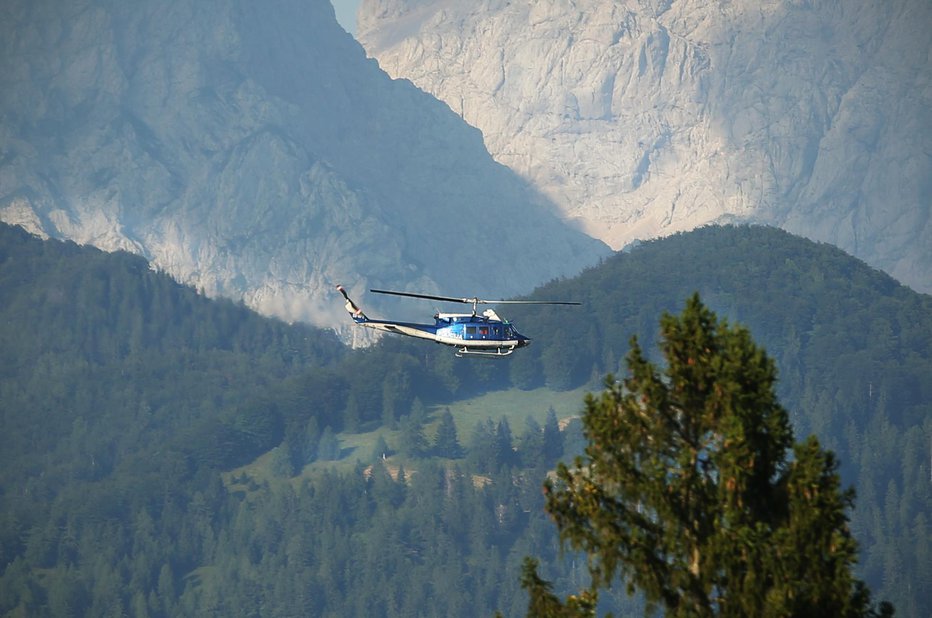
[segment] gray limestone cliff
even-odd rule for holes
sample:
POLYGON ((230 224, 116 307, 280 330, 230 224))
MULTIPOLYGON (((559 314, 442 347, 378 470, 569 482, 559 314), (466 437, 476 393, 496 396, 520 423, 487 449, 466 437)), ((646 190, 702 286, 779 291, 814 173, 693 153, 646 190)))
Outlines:
POLYGON ((110 0, 8 0, 0 24, 0 219, 37 233, 142 254, 155 266, 208 293, 240 299, 266 313, 328 326, 348 322, 332 284, 341 282, 358 294, 369 285, 488 297, 526 292, 547 279, 575 274, 607 253, 607 246, 564 224, 553 205, 489 155, 479 133, 441 103, 404 80, 391 80, 337 24, 328 0, 198 0, 117 2, 110 0))
POLYGON ((660 236, 714 222, 743 220, 772 224, 816 240, 832 243, 924 292, 932 292, 932 4, 923 0, 543 0, 531 3, 502 0, 365 0, 359 11, 358 39, 390 75, 407 78, 442 100, 482 133, 491 155, 532 182, 589 232, 618 248, 634 240, 660 236))

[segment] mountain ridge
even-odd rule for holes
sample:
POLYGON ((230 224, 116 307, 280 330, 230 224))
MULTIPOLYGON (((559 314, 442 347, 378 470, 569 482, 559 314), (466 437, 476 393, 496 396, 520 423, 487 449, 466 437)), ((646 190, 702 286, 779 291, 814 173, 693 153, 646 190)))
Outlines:
MULTIPOLYGON (((931 432, 932 300, 834 247, 766 227, 709 227, 645 243, 575 277, 540 287, 535 297, 573 297, 592 313, 573 315, 551 307, 513 306, 508 314, 536 343, 501 362, 455 359, 447 348, 394 336, 367 350, 346 350, 330 332, 262 317, 226 299, 208 299, 149 267, 142 258, 54 240, 40 241, 20 229, 0 223, 0 410, 3 414, 0 508, 0 552, 9 567, 0 574, 0 609, 40 615, 65 600, 103 616, 107 607, 148 605, 149 615, 201 615, 223 598, 226 607, 289 607, 285 614, 306 612, 309 601, 295 595, 302 590, 341 615, 370 616, 393 590, 404 589, 418 608, 451 602, 447 615, 475 616, 475 599, 498 593, 520 605, 517 574, 522 555, 539 554, 547 524, 538 487, 551 463, 537 466, 538 480, 523 468, 489 474, 496 429, 491 419, 472 440, 459 432, 469 455, 456 461, 404 460, 408 483, 397 483, 396 492, 420 485, 432 489, 398 510, 371 509, 354 521, 353 533, 320 545, 322 535, 343 528, 330 519, 292 520, 295 515, 327 504, 342 516, 379 494, 351 460, 381 461, 381 454, 344 448, 342 469, 301 475, 334 433, 383 430, 391 449, 424 408, 490 390, 535 388, 544 382, 555 390, 594 386, 605 371, 622 375, 623 356, 634 333, 648 357, 655 351, 659 316, 681 310, 683 299, 696 290, 719 317, 745 325, 779 368, 778 397, 790 412, 798 439, 811 432, 838 454, 843 481, 859 491, 850 529, 861 544, 860 572, 877 598, 893 601, 900 616, 927 616, 930 602, 928 439, 931 432), (459 478, 482 499, 466 508, 447 509, 452 477, 459 478), (468 571, 470 601, 457 605, 435 585, 453 581, 461 590, 468 571), (412 530, 439 533, 439 543, 397 542, 412 530), (380 577, 370 576, 374 555, 411 568, 380 569, 380 577), (476 531, 482 549, 466 557, 465 529, 476 531), (338 554, 355 568, 327 568, 338 554), (476 471, 492 481, 477 488, 469 475, 476 471), (294 559, 295 542, 315 546, 294 559), (137 543, 152 533, 153 522, 160 542, 137 543), (459 525, 437 525, 453 512, 459 525), (330 479, 329 493, 315 481, 330 479), (370 604, 351 609, 360 597, 370 604)), ((558 569, 558 544, 554 538, 549 558, 558 569)), ((502 452, 522 459, 527 451, 509 447, 502 452)))
POLYGON ((364 0, 359 13, 358 40, 390 75, 407 78, 442 100, 482 132, 492 156, 528 179, 589 233, 618 249, 637 239, 644 240, 716 222, 748 221, 768 224, 839 246, 922 292, 932 292, 932 154, 921 142, 932 130, 932 74, 927 59, 932 50, 926 31, 932 20, 932 7, 922 0, 894 3, 835 0, 713 3, 689 0, 549 1, 527 5, 498 0, 467 4, 436 0, 364 0))
POLYGON ((127 5, 101 0, 84 0, 60 10, 56 3, 14 0, 0 29, 0 116, 4 138, 0 143, 0 218, 40 234, 141 254, 161 269, 211 295, 241 299, 264 313, 339 328, 346 319, 333 303, 333 285, 415 288, 436 292, 447 287, 506 295, 521 293, 550 278, 574 274, 610 251, 607 247, 562 223, 546 200, 485 152, 480 133, 405 80, 390 80, 336 22, 328 1, 177 2, 167 11, 157 1, 127 5))

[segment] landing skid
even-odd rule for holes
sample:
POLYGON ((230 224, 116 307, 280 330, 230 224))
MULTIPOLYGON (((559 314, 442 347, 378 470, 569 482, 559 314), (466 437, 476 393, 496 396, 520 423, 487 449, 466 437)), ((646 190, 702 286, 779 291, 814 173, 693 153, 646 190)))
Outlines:
POLYGON ((501 347, 494 349, 482 349, 462 347, 457 349, 455 356, 459 358, 468 356, 487 357, 497 358, 509 356, 514 352, 515 347, 511 346, 512 347, 501 347))

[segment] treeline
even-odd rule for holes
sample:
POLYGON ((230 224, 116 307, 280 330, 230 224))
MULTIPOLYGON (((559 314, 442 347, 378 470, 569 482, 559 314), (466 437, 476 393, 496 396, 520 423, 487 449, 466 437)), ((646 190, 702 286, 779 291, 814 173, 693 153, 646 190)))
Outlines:
POLYGON ((447 412, 430 440, 423 434, 427 416, 423 403, 456 392, 504 384, 491 364, 436 363, 417 346, 381 346, 351 353, 330 333, 262 318, 234 302, 208 300, 133 256, 32 237, 17 228, 0 226, 0 563, 0 615, 343 615, 382 604, 381 616, 407 615, 435 605, 435 615, 470 615, 523 604, 514 567, 531 544, 554 538, 541 509, 528 506, 564 446, 555 415, 523 436, 513 436, 507 419, 481 423, 473 436, 459 436, 447 412), (417 463, 417 470, 390 470, 373 454, 373 468, 329 474, 292 486, 288 477, 311 461, 340 459, 337 431, 378 428, 383 425, 400 431, 399 455, 417 463), (244 477, 225 486, 220 474, 272 452, 278 479, 271 485, 244 477), (397 537, 402 529, 422 540, 418 553, 397 537), (441 586, 460 591, 447 604, 435 602, 441 586), (313 553, 281 554, 299 538, 313 553), (439 503, 457 517, 457 525, 442 521, 439 503), (378 550, 385 556, 371 564, 361 558, 378 550), (378 499, 382 491, 394 496, 388 504, 378 499))
POLYGON ((932 614, 932 469, 932 297, 915 292, 830 245, 814 243, 775 229, 762 227, 709 227, 641 245, 629 253, 619 254, 573 280, 554 282, 536 291, 539 296, 583 300, 589 313, 574 319, 556 311, 519 307, 510 313, 518 324, 562 345, 531 346, 511 367, 516 385, 531 387, 544 383, 557 389, 574 387, 603 372, 616 372, 630 335, 636 333, 645 350, 654 350, 656 316, 665 311, 678 314, 686 297, 698 291, 704 303, 721 317, 745 325, 778 365, 778 396, 791 415, 798 438, 813 433, 840 457, 842 477, 858 494, 851 526, 861 546, 860 574, 879 598, 892 600, 901 615, 920 616, 932 614), (537 381, 524 381, 525 376, 536 376, 537 381))
MULTIPOLYGON (((149 485, 150 499, 117 512, 100 504, 76 508, 84 497, 70 493, 54 499, 46 524, 29 529, 23 553, 10 561, 0 580, 0 609, 11 615, 176 616, 476 616, 506 610, 509 615, 521 615, 527 602, 516 577, 522 558, 530 553, 544 557, 551 576, 575 585, 586 579, 584 560, 560 556, 553 528, 544 513, 540 488, 546 473, 562 453, 565 432, 533 428, 511 440, 507 420, 489 421, 460 447, 468 458, 454 461, 422 452, 411 469, 387 463, 375 454, 346 474, 326 471, 312 478, 290 479, 288 469, 279 469, 275 479, 259 482, 245 473, 232 473, 226 485, 213 473, 177 485, 149 485), (472 471, 480 457, 482 473, 472 471)), ((636 607, 633 602, 617 594, 606 599, 606 608, 624 611, 636 607)), ((111 500, 126 489, 113 484, 108 491, 111 500)), ((429 448, 460 444, 454 433, 452 442, 428 444, 429 448)))
MULTIPOLYGON (((555 533, 539 507, 540 484, 556 449, 551 423, 514 432, 504 419, 493 419, 452 440, 445 417, 429 440, 424 434, 426 407, 493 389, 598 387, 603 374, 618 371, 632 334, 651 351, 661 311, 677 312, 694 290, 715 313, 746 325, 779 365, 781 402, 793 413, 797 437, 813 432, 840 456, 844 478, 859 491, 851 526, 862 547, 861 577, 904 616, 932 614, 929 445, 932 433, 932 302, 839 251, 766 228, 709 228, 640 246, 570 280, 553 282, 535 294, 584 302, 584 308, 511 306, 505 313, 535 344, 504 361, 456 360, 447 348, 391 337, 369 350, 348 351, 331 332, 264 319, 233 302, 210 300, 150 269, 142 258, 33 238, 17 228, 0 225, 0 565, 0 613, 170 615, 212 609, 218 615, 352 615, 394 595, 380 615, 432 614, 475 615, 480 607, 516 614, 524 599, 517 582, 523 554, 548 555, 555 533), (395 430, 397 455, 415 468, 399 470, 381 461, 379 445, 359 469, 290 480, 310 462, 341 458, 337 432, 395 430), (225 486, 220 475, 269 453, 279 476, 271 483, 242 477, 225 486), (453 524, 443 514, 454 505, 459 516, 495 523, 481 535, 470 522, 453 524), (467 611, 447 584, 458 576, 469 580, 467 611), (378 572, 359 561, 382 547, 378 572), (376 503, 375 482, 396 498, 376 503), (459 491, 466 502, 449 502, 459 491)), ((583 566, 554 554, 542 573, 574 590, 583 566)), ((559 431, 565 458, 579 437, 559 431)))
POLYGON ((310 420, 319 430, 350 431, 396 422, 418 397, 429 402, 457 392, 476 392, 508 382, 492 379, 494 367, 465 364, 420 353, 418 346, 380 346, 350 354, 332 332, 265 318, 232 301, 207 299, 162 273, 153 272, 142 258, 119 252, 110 254, 69 242, 41 241, 18 228, 0 224, 0 373, 3 428, 0 443, 4 464, 0 476, 4 487, 35 482, 44 486, 26 493, 44 495, 72 479, 99 480, 137 465, 162 478, 191 473, 202 465, 223 470, 245 463, 289 438, 298 461, 310 420), (151 471, 154 462, 170 469, 151 471))

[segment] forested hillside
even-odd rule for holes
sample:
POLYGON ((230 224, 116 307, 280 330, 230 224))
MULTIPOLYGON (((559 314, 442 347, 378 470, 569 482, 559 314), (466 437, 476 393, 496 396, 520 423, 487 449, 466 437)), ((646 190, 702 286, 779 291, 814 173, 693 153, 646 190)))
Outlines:
POLYGON ((562 454, 563 436, 553 415, 524 441, 501 419, 476 427, 476 436, 439 432, 428 441, 421 431, 423 404, 493 383, 494 364, 453 363, 452 354, 422 356, 417 345, 386 346, 349 353, 331 333, 267 319, 231 302, 210 300, 154 271, 139 257, 31 237, 19 228, 0 227, 0 615, 188 615, 469 616, 524 604, 516 572, 523 556, 553 541, 538 490, 543 473, 562 454), (399 427, 397 416, 407 416, 402 434, 412 438, 395 446, 408 458, 426 461, 438 452, 457 467, 427 463, 408 475, 396 467, 357 468, 289 482, 287 478, 310 462, 342 457, 336 431, 399 427), (267 452, 276 477, 272 484, 241 474, 221 476, 267 452), (524 456, 517 458, 513 446, 521 442, 524 456), (476 444, 467 460, 464 448, 476 444))
POLYGON ((531 325, 545 344, 533 346, 510 364, 513 383, 530 388, 542 380, 555 389, 570 388, 602 373, 617 371, 631 335, 636 333, 645 350, 654 350, 657 316, 663 311, 678 312, 687 296, 696 291, 716 314, 745 325, 779 366, 778 393, 784 406, 790 411, 798 440, 813 432, 840 457, 842 476, 858 493, 851 525, 862 549, 860 572, 879 598, 893 601, 902 615, 924 616, 932 613, 932 475, 932 298, 915 292, 830 245, 813 243, 771 227, 710 227, 644 244, 628 253, 620 254, 575 279, 553 283, 535 292, 541 296, 582 300, 590 313, 573 317, 549 309, 521 308, 509 313, 519 325, 531 325))
MULTIPOLYGON (((719 315, 745 324, 779 365, 781 402, 792 412, 798 439, 813 431, 840 455, 844 477, 859 491, 852 526, 864 552, 860 572, 878 598, 893 601, 901 615, 927 616, 932 608, 929 447, 932 431, 932 302, 837 250, 767 228, 710 228, 651 243, 610 259, 573 280, 554 282, 536 294, 585 302, 583 308, 511 307, 505 313, 535 344, 504 361, 454 359, 449 349, 389 336, 373 349, 348 351, 328 332, 262 318, 233 303, 209 300, 148 267, 140 258, 30 237, 19 229, 0 225, 0 615, 171 615, 464 616, 523 613, 526 599, 518 584, 520 560, 529 553, 544 559, 543 575, 576 590, 585 564, 558 555, 553 528, 543 513, 540 484, 556 460, 578 450, 578 430, 543 410, 519 410, 522 427, 497 416, 459 433, 444 404, 491 390, 599 386, 603 374, 617 371, 634 333, 650 352, 662 310, 677 311, 693 290, 719 315), (379 435, 379 442, 366 450, 346 446, 360 433, 379 435)), ((640 612, 620 591, 604 607, 640 612)))

